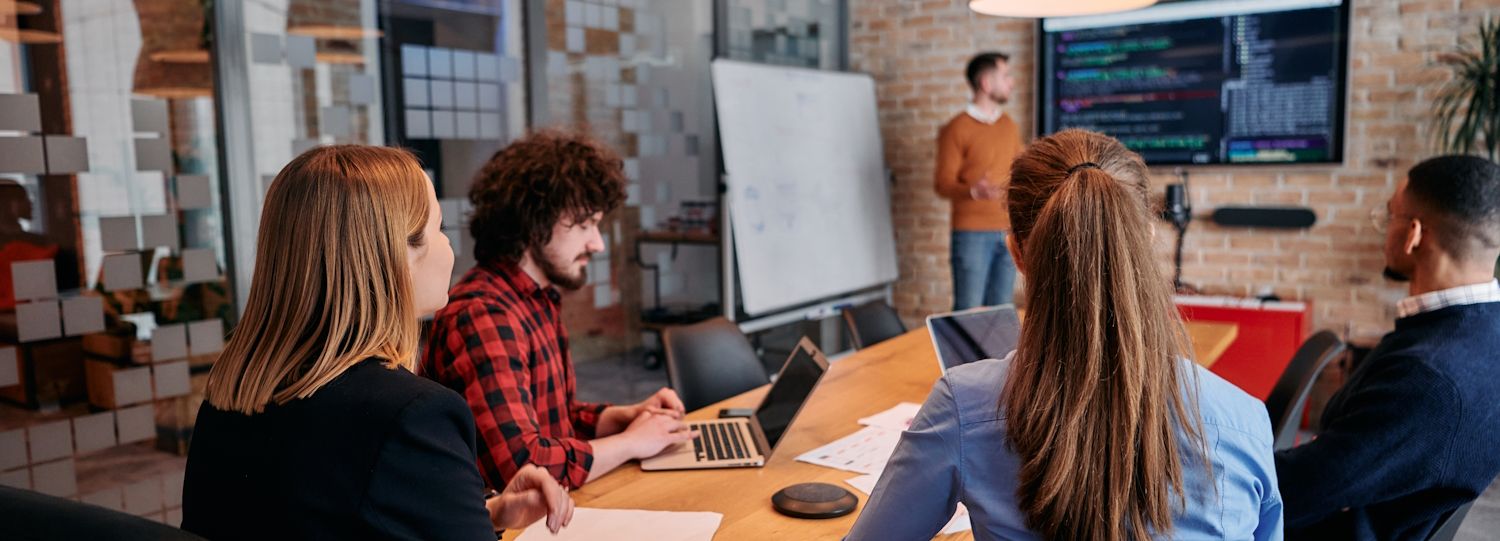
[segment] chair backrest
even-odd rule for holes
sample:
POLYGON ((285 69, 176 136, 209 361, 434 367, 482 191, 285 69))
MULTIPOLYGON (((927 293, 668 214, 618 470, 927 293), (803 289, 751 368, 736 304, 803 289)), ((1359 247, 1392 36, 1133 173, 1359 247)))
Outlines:
POLYGON ((844 309, 842 313, 845 324, 855 348, 860 349, 876 344, 905 333, 907 329, 895 310, 883 300, 876 300, 853 307, 844 309))
POLYGON ((1473 504, 1472 501, 1463 505, 1451 512, 1438 522, 1438 526, 1428 538, 1428 541, 1452 541, 1460 528, 1462 523, 1473 504))
POLYGON ((105 539, 129 541, 163 540, 168 541, 204 541, 201 537, 154 521, 92 505, 16 488, 0 486, 0 509, 5 509, 3 530, 5 539, 17 541, 46 541, 70 539, 105 539))
POLYGON ((1266 400, 1266 405, 1272 425, 1276 451, 1294 446, 1307 399, 1318 375, 1330 362, 1345 351, 1346 345, 1333 331, 1323 330, 1308 338, 1297 351, 1266 400))
POLYGON ((747 338, 733 322, 719 316, 693 325, 667 327, 662 333, 669 383, 676 390, 689 412, 768 383, 769 379, 762 363, 747 338))

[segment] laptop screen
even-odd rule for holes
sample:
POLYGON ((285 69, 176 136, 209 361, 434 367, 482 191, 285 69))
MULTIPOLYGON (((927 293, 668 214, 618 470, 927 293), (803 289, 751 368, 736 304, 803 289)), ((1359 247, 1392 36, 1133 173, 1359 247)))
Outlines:
POLYGON ((963 364, 990 358, 1002 358, 1015 349, 1019 341, 1020 323, 1013 305, 994 307, 964 311, 932 317, 929 321, 930 330, 944 371, 963 364))
POLYGON ((804 338, 783 367, 777 379, 756 411, 756 419, 764 434, 770 449, 775 449, 796 415, 827 369, 827 365, 811 342, 804 338))

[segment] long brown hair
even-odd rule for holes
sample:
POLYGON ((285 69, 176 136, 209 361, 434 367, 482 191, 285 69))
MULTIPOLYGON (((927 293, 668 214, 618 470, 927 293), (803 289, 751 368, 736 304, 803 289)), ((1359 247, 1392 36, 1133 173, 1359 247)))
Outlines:
POLYGON ((1183 393, 1183 377, 1191 373, 1178 359, 1189 356, 1185 331, 1153 249, 1148 174, 1142 159, 1111 137, 1080 130, 1066 130, 1034 142, 1013 164, 1008 195, 1014 237, 1027 277, 1026 297, 1028 312, 1001 404, 1007 413, 1007 437, 1021 464, 1017 497, 1028 527, 1049 539, 1145 540, 1155 536, 1170 537, 1173 511, 1185 505, 1179 432, 1184 432, 1190 445, 1206 455, 1194 392, 1183 393))
POLYGON ((211 371, 205 397, 216 408, 250 414, 262 411, 266 405, 307 397, 362 360, 373 357, 413 370, 419 333, 407 260, 407 245, 419 245, 429 210, 425 183, 429 181, 415 158, 405 150, 372 146, 344 145, 314 148, 290 161, 276 176, 266 194, 258 235, 255 269, 245 311, 211 371))

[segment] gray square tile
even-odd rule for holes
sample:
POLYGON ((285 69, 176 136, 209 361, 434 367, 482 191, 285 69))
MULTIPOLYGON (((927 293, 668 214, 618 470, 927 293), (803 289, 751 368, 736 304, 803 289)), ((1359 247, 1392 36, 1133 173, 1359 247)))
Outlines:
POLYGON ((117 422, 120 444, 127 444, 151 439, 155 437, 155 418, 154 405, 149 403, 128 408, 122 408, 117 411, 117 422))
POLYGON ((74 460, 70 458, 45 464, 35 465, 31 468, 33 490, 45 494, 58 497, 70 497, 76 494, 77 488, 77 480, 74 460))
POLYGON ((14 298, 19 301, 26 301, 56 298, 58 295, 56 277, 55 264, 53 260, 20 261, 12 262, 11 267, 14 298))
POLYGON ((55 300, 33 302, 17 304, 16 308, 19 341, 23 343, 58 338, 62 336, 61 316, 60 303, 55 300))
POLYGON ((222 320, 216 318, 188 323, 189 349, 194 356, 216 353, 222 351, 224 334, 222 320))
POLYGON ((154 329, 151 339, 152 356, 153 362, 160 362, 181 359, 188 356, 187 339, 187 329, 185 324, 169 324, 159 326, 154 329))
POLYGON ((103 332, 105 328, 103 298, 96 296, 82 296, 62 300, 62 306, 64 329, 64 334, 68 336, 80 336, 87 334, 103 332))
POLYGON ((197 283, 215 281, 219 276, 215 252, 211 249, 183 249, 182 255, 185 283, 197 283))
POLYGON ((209 177, 204 175, 176 175, 176 190, 178 207, 182 209, 202 209, 213 208, 213 186, 209 177))
POLYGON ((28 132, 42 132, 40 117, 39 99, 37 94, 24 94, 0 93, 0 130, 28 132))
POLYGON ((25 432, 24 427, 0 432, 0 470, 8 470, 25 466, 29 463, 25 432))
POLYGON ((122 254, 106 255, 102 261, 104 289, 110 292, 125 290, 138 289, 143 288, 142 265, 141 254, 134 252, 122 254))
POLYGON ((145 133, 165 135, 170 133, 169 117, 166 99, 132 98, 131 105, 132 121, 135 133, 145 133))
POLYGON ((72 422, 76 449, 79 454, 83 454, 110 448, 116 446, 118 442, 115 431, 115 411, 106 411, 100 413, 73 417, 72 422))

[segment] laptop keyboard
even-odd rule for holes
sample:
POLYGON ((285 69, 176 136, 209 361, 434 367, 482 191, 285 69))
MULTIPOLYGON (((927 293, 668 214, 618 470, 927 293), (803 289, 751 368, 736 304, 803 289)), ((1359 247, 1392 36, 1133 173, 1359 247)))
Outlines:
POLYGON ((690 425, 691 429, 699 432, 699 436, 693 440, 694 451, 698 461, 709 461, 731 459, 750 459, 750 447, 743 439, 741 432, 736 424, 724 423, 700 423, 690 425))

